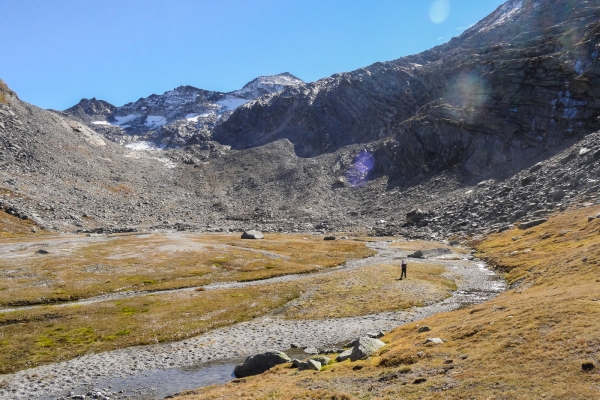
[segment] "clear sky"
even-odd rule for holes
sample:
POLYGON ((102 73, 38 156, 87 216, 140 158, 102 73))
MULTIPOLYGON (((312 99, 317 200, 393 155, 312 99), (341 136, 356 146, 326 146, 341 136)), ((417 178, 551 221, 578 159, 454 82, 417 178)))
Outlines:
POLYGON ((153 93, 160 94, 181 85, 190 85, 209 90, 229 91, 238 89, 257 76, 289 72, 306 81, 314 81, 338 72, 350 71, 380 61, 385 61, 420 52, 447 41, 495 10, 505 0, 169 0, 0 0, 1 29, 0 40, 0 77, 24 100, 44 108, 65 109, 75 104, 82 98, 97 97, 118 106, 153 93))

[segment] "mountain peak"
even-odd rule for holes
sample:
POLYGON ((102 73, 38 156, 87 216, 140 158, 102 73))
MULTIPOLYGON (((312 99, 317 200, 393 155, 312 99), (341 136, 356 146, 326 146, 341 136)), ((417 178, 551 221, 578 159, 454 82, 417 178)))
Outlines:
POLYGON ((105 117, 111 114, 115 111, 116 107, 113 105, 103 100, 98 100, 94 97, 90 99, 84 98, 79 101, 79 103, 72 107, 63 111, 69 114, 77 116, 85 121, 101 117, 105 117))
POLYGON ((232 92, 235 95, 248 99, 252 98, 253 99, 257 98, 263 95, 281 91, 290 86, 295 86, 303 84, 305 82, 288 72, 284 72, 276 75, 260 76, 247 83, 242 89, 232 92))

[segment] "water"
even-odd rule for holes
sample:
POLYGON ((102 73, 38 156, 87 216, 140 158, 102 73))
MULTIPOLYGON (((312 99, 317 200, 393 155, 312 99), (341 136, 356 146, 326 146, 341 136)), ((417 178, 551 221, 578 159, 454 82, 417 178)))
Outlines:
POLYGON ((229 359, 227 362, 183 368, 149 370, 136 375, 100 381, 94 385, 76 390, 73 394, 85 394, 91 391, 98 391, 111 392, 110 399, 127 399, 146 400, 163 399, 167 396, 187 390, 195 389, 204 386, 229 382, 235 378, 233 371, 236 363, 229 359))
MULTIPOLYGON (((72 393, 83 396, 89 392, 109 392, 108 396, 112 399, 148 400, 163 399, 168 396, 187 390, 196 389, 200 387, 229 382, 235 378, 233 372, 235 365, 243 361, 243 359, 235 359, 188 367, 168 369, 157 369, 145 371, 137 374, 120 378, 114 378, 106 380, 102 380, 91 386, 82 387, 72 393)), ((306 358, 309 356, 301 349, 288 349, 285 353, 292 358, 306 358)))

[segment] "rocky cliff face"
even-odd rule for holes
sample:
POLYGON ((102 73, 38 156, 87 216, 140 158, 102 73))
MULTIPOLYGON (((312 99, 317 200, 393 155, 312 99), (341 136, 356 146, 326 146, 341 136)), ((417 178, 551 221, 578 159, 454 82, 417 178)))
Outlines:
POLYGON ((278 75, 259 77, 245 85, 242 89, 227 93, 203 90, 190 86, 182 86, 160 95, 155 94, 120 107, 116 107, 104 101, 93 99, 82 99, 79 104, 64 111, 64 115, 79 120, 110 139, 119 143, 142 147, 144 142, 147 146, 161 148, 182 146, 195 134, 197 141, 203 141, 209 136, 212 129, 221 122, 227 119, 235 109, 263 95, 276 93, 287 87, 299 85, 304 82, 288 73, 278 75))
POLYGON ((600 101, 598 44, 600 6, 592 1, 521 1, 511 0, 479 23, 448 43, 417 55, 402 58, 287 89, 278 94, 262 98, 235 113, 213 132, 214 139, 239 149, 257 146, 283 138, 291 140, 299 157, 309 157, 332 152, 351 144, 365 144, 375 152, 378 170, 401 181, 458 165, 471 176, 482 176, 533 153, 537 154, 550 150, 562 141, 597 130, 600 101))

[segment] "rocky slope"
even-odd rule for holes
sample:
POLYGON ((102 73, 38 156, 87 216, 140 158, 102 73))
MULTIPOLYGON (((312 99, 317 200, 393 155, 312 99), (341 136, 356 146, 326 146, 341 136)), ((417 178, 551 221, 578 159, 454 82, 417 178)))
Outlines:
POLYGON ((510 1, 459 37, 424 53, 330 77, 313 83, 299 84, 286 74, 267 91, 261 77, 238 92, 217 95, 187 86, 114 109, 104 102, 89 100, 59 115, 25 104, 6 88, 4 104, 0 104, 0 181, 5 207, 37 218, 48 227, 63 230, 186 228, 210 230, 256 227, 265 230, 358 230, 370 233, 444 237, 474 234, 539 217, 574 201, 595 201, 600 173, 599 90, 600 5, 590 1, 510 1), (158 151, 121 147, 105 139, 114 130, 114 140, 148 140, 182 148, 158 151), (216 102, 234 99, 256 99, 230 113, 223 104, 217 109, 216 102), (406 224, 406 213, 415 207, 424 210, 411 224, 406 224), (201 118, 188 115, 211 111, 215 127, 201 118), (121 123, 121 127, 92 123, 101 119, 121 123), (164 118, 167 123, 159 127, 152 115, 164 118), (180 125, 176 135, 166 131, 180 125))
POLYGON ((181 86, 161 95, 155 94, 120 107, 116 107, 102 100, 90 99, 83 99, 76 105, 64 111, 63 115, 76 119, 110 139, 122 144, 148 141, 147 146, 162 147, 177 147, 187 142, 190 137, 194 135, 198 138, 206 137, 217 124, 227 119, 235 109, 263 95, 276 93, 287 87, 299 85, 304 82, 288 73, 283 73, 278 75, 259 77, 245 85, 242 89, 227 93, 203 90, 190 86, 181 86))
POLYGON ((412 177, 458 165, 468 174, 480 176, 498 169, 504 170, 528 153, 539 154, 574 136, 593 132, 599 128, 598 76, 598 4, 590 1, 521 1, 511 0, 479 23, 448 43, 416 55, 373 65, 353 72, 338 74, 315 82, 289 88, 276 95, 265 97, 237 112, 213 132, 214 139, 238 149, 259 146, 283 138, 291 140, 299 157, 308 157, 333 152, 354 143, 369 144, 376 152, 377 169, 402 181, 412 177))

